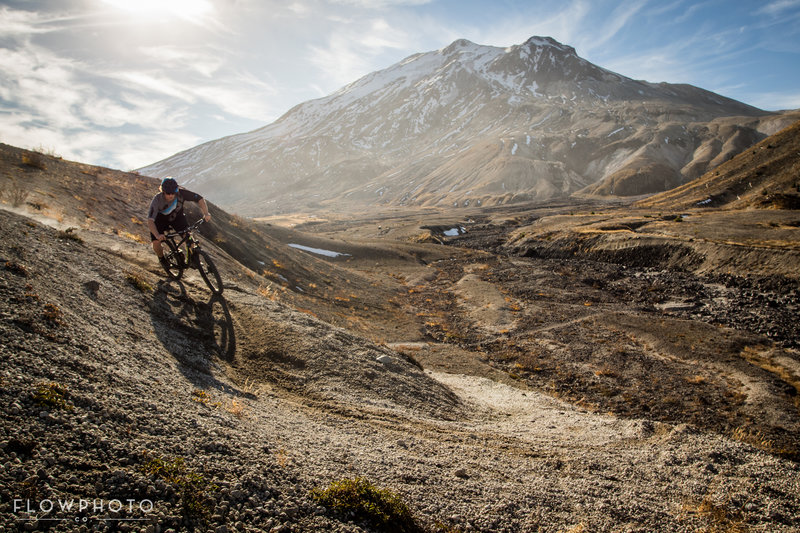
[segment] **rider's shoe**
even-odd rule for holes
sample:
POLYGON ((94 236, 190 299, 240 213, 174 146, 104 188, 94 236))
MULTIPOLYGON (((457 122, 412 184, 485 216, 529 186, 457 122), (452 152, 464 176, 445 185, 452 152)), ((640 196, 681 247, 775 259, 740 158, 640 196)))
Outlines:
POLYGON ((166 257, 163 256, 159 258, 159 261, 162 266, 163 267, 168 270, 170 266, 168 261, 166 257))

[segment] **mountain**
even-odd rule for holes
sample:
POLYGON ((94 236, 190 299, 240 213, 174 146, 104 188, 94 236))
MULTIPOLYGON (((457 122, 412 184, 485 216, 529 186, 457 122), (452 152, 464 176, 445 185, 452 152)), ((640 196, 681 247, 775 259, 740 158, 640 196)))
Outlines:
POLYGON ((321 208, 329 209, 392 205, 447 206, 492 205, 567 196, 579 190, 583 195, 635 195, 663 191, 692 179, 789 123, 783 115, 772 114, 693 86, 637 81, 601 68, 579 57, 574 49, 549 38, 533 37, 523 44, 505 48, 478 45, 461 39, 440 50, 414 55, 388 68, 368 75, 329 96, 298 105, 269 126, 251 132, 208 142, 141 169, 143 173, 156 176, 171 175, 240 213, 258 215, 321 208))

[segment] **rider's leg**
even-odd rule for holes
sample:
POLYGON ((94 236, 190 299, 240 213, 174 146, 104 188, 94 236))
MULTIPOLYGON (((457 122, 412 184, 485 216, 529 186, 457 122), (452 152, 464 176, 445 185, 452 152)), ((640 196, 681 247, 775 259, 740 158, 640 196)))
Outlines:
POLYGON ((162 258, 164 254, 163 249, 162 243, 160 241, 156 240, 152 240, 152 247, 156 255, 160 258, 162 258))
MULTIPOLYGON (((155 223, 157 231, 162 234, 167 231, 169 227, 169 223, 167 219, 161 215, 158 215, 155 220, 155 223)), ((155 235, 150 233, 152 247, 155 253, 159 258, 159 259, 163 258, 164 254, 162 243, 156 239, 155 235)))

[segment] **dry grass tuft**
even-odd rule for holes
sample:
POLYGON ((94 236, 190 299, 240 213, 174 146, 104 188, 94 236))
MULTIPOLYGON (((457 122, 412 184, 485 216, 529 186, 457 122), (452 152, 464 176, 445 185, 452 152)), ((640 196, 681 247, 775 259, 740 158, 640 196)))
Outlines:
POLYGON ((22 163, 27 166, 41 170, 46 170, 45 156, 35 152, 30 153, 22 155, 22 163))
POLYGON ((154 291, 153 287, 147 282, 139 276, 133 273, 128 272, 125 276, 126 280, 134 287, 143 293, 149 293, 154 291))
POLYGON ((59 307, 54 304, 45 304, 44 308, 42 312, 42 318, 47 322, 53 325, 61 325, 63 322, 63 313, 59 307))
POLYGON ((58 231, 57 238, 63 240, 68 240, 79 243, 84 243, 83 239, 75 233, 77 228, 71 227, 62 231, 58 231))
POLYGON ((733 439, 750 445, 756 448, 769 453, 775 453, 777 452, 774 440, 769 439, 760 431, 742 427, 738 427, 733 431, 731 435, 733 439))
POLYGON ((233 397, 230 402, 225 408, 229 413, 233 414, 236 418, 242 419, 246 417, 246 407, 244 403, 240 401, 233 397))
POLYGON ((29 194, 29 191, 20 185, 16 180, 12 179, 10 183, 3 191, 2 197, 3 201, 7 201, 14 207, 20 207, 26 200, 29 194))
POLYGON ((19 263, 12 261, 5 261, 5 268, 9 271, 26 278, 30 276, 28 269, 23 265, 19 263))
POLYGON ((684 503, 683 508, 684 512, 691 514, 697 515, 705 519, 707 526, 697 530, 707 533, 744 533, 750 530, 747 526, 744 514, 740 509, 732 508, 727 502, 719 503, 715 502, 709 497, 705 497, 702 501, 698 502, 684 503))

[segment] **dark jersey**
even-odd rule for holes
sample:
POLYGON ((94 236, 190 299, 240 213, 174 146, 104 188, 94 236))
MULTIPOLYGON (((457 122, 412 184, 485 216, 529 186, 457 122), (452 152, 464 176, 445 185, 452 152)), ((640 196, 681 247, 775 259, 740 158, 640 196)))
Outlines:
POLYGON ((163 193, 160 192, 152 199, 148 213, 148 218, 154 220, 161 218, 162 220, 173 221, 177 216, 183 212, 183 205, 185 201, 197 202, 202 199, 202 196, 183 188, 179 188, 178 192, 171 202, 166 199, 163 193))

